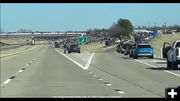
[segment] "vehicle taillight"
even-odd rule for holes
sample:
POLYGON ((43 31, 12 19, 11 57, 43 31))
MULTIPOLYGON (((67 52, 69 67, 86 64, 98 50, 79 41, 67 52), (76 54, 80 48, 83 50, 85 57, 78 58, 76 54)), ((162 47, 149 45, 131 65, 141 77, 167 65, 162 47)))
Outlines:
POLYGON ((179 50, 177 48, 176 50, 176 56, 180 55, 179 54, 179 50))

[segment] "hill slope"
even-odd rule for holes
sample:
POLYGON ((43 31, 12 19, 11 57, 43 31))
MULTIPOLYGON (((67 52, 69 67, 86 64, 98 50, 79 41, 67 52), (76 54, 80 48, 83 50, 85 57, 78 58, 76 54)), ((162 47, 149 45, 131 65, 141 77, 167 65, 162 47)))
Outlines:
POLYGON ((179 33, 171 34, 161 34, 151 40, 150 43, 154 49, 154 56, 156 57, 160 57, 161 51, 162 46, 163 48, 163 43, 165 42, 169 42, 171 44, 176 40, 180 40, 180 31, 179 33))

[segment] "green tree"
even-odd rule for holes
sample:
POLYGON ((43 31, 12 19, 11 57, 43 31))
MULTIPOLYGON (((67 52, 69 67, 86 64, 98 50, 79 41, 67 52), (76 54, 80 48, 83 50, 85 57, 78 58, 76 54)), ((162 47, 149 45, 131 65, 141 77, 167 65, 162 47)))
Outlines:
POLYGON ((115 37, 120 38, 122 30, 124 29, 114 24, 109 28, 108 32, 110 33, 111 37, 115 37))
POLYGON ((133 33, 134 28, 133 27, 131 23, 128 19, 122 19, 122 18, 118 20, 117 25, 118 26, 122 28, 123 30, 121 32, 123 36, 125 36, 130 37, 133 33))
POLYGON ((118 20, 117 23, 113 23, 111 27, 110 27, 108 31, 109 31, 109 32, 112 37, 116 37, 121 39, 122 38, 125 36, 125 37, 129 37, 132 36, 134 28, 131 23, 128 19, 122 19, 122 18, 118 20))

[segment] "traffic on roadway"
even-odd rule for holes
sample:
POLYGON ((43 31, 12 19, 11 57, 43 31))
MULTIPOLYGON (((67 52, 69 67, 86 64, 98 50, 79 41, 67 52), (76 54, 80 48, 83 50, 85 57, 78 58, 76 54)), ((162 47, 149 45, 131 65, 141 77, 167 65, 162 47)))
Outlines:
MULTIPOLYGON (((90 19, 92 17, 86 16, 95 11, 88 11, 89 13, 76 17, 75 7, 71 12, 71 6, 68 10, 70 15, 62 14, 61 8, 55 7, 58 11, 57 14, 61 13, 61 16, 57 16, 53 13, 47 16, 47 12, 57 10, 48 10, 55 8, 50 6, 44 8, 48 9, 44 16, 38 18, 42 14, 38 5, 37 10, 37 14, 38 23, 32 21, 31 24, 25 23, 28 26, 23 26, 23 24, 19 24, 18 28, 22 26, 22 28, 33 25, 31 30, 21 29, 16 31, 6 30, 0 33, 0 47, 1 45, 0 54, 0 61, 1 65, 0 70, 0 98, 67 98, 74 98, 78 97, 93 98, 165 98, 176 99, 180 95, 178 90, 180 85, 180 26, 176 25, 172 26, 164 24, 163 27, 159 26, 136 26, 137 21, 144 22, 140 19, 133 23, 128 19, 124 18, 120 18, 108 28, 103 27, 100 29, 95 28, 96 25, 102 25, 98 21, 94 22, 92 21, 97 18, 90 19), (80 30, 81 26, 83 28, 90 23, 84 21, 83 18, 88 18, 89 22, 93 22, 93 23, 90 28, 94 28, 94 29, 89 29, 84 31, 80 30), (64 28, 63 26, 67 27, 71 31, 60 31, 64 28), (52 23, 48 22, 51 19, 57 19, 56 23, 52 23), (38 25, 41 25, 42 31, 37 31, 34 29, 38 29, 38 25), (82 20, 83 22, 77 23, 82 20), (42 21, 44 18, 46 21, 42 21), (47 20, 47 24, 43 24, 46 22, 47 20), (57 31, 49 30, 53 29, 57 31)), ((114 18, 98 18, 103 21, 102 26, 107 20, 111 21, 114 18)), ((105 12, 109 9, 107 9, 100 13, 113 15, 112 12, 105 12)), ((8 27, 17 28, 10 26, 13 22, 8 25, 8 27)), ((31 12, 28 12, 28 14, 35 15, 31 12)), ((22 17, 27 15, 23 13, 22 17)), ((87 11, 85 9, 78 9, 81 10, 87 11)), ((142 16, 142 12, 138 13, 142 16)), ((5 4, 3 9, 6 9, 5 4)), ((153 14, 156 11, 152 10, 153 14)))
MULTIPOLYGON (((172 67, 167 67, 166 63, 168 59, 163 59, 153 58, 153 49, 150 44, 144 43, 133 43, 121 42, 117 44, 112 45, 112 48, 108 48, 108 46, 103 50, 95 52, 86 52, 82 50, 84 44, 76 44, 72 42, 64 41, 61 42, 57 40, 56 41, 46 42, 48 44, 41 44, 36 48, 30 51, 20 54, 18 54, 1 58, 1 97, 45 97, 82 96, 92 96, 117 97, 119 98, 124 97, 151 97, 160 98, 165 97, 165 88, 171 86, 179 86, 180 78, 179 80, 180 74, 179 70, 168 69, 172 67), (131 44, 133 46, 130 48, 131 44)), ((177 46, 174 47, 179 47, 179 41, 176 41, 177 46)), ((180 53, 174 54, 176 55, 180 53)), ((177 62, 180 60, 176 60, 177 62)))

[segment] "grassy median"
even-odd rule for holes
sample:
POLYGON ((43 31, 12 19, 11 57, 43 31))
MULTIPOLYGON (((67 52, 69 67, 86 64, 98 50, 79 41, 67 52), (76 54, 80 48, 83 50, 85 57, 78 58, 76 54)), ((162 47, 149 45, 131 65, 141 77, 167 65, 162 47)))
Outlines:
POLYGON ((81 47, 81 51, 84 52, 94 52, 103 48, 104 46, 105 48, 105 42, 102 42, 102 44, 99 42, 93 42, 95 43, 83 44, 81 47))
POLYGON ((94 42, 96 43, 83 44, 81 47, 81 51, 84 52, 93 52, 104 51, 111 48, 115 47, 117 45, 113 45, 111 46, 105 47, 105 42, 99 43, 101 42, 94 42))
POLYGON ((180 33, 177 33, 173 34, 161 34, 156 37, 152 39, 150 43, 154 49, 154 56, 156 57, 160 57, 161 53, 161 48, 163 47, 163 43, 165 42, 169 42, 171 45, 174 41, 179 40, 180 40, 180 33))
POLYGON ((25 42, 26 41, 20 38, 2 38, 1 37, 0 42, 8 44, 17 44, 25 42))

